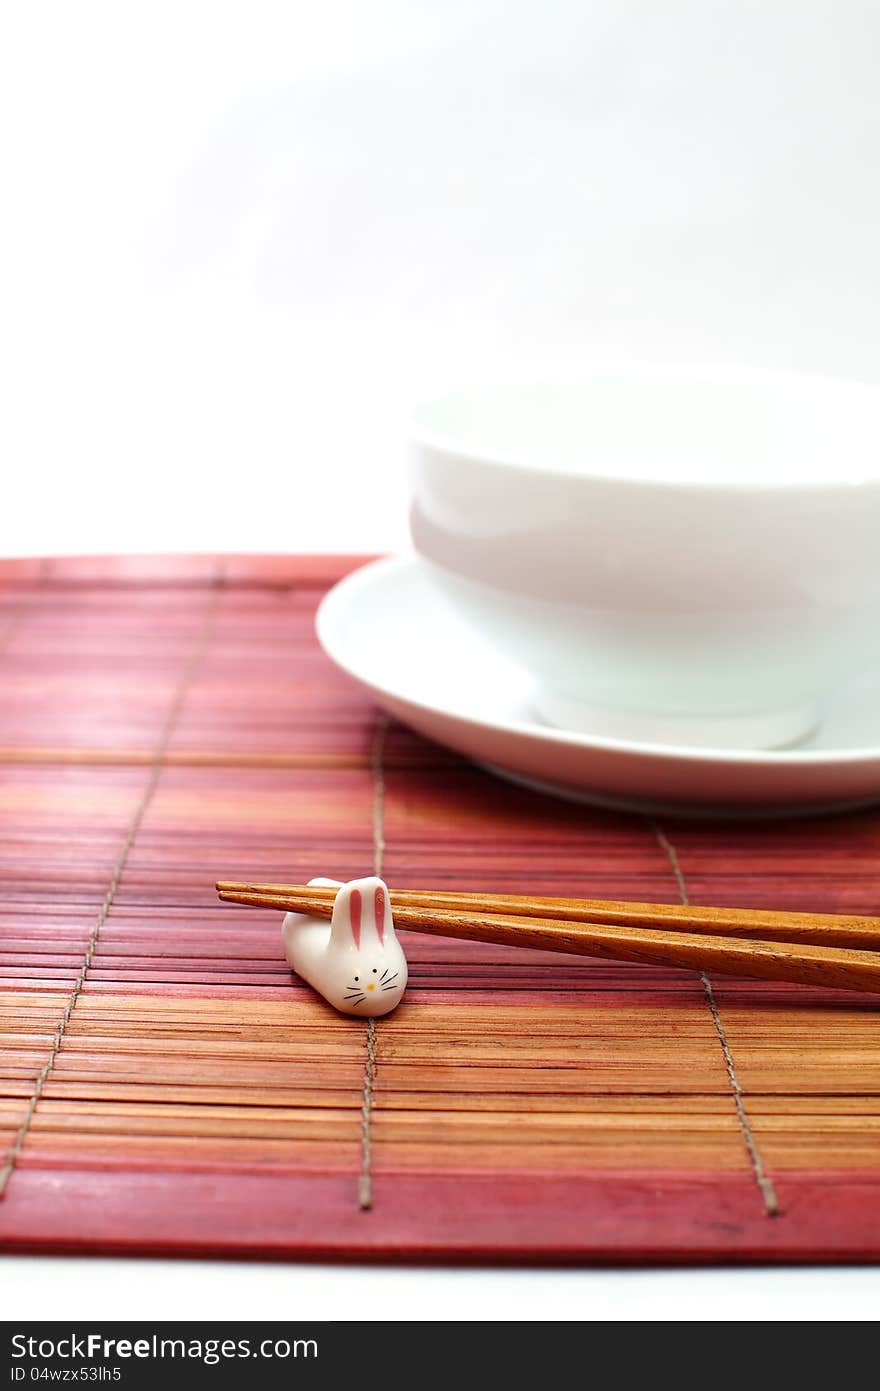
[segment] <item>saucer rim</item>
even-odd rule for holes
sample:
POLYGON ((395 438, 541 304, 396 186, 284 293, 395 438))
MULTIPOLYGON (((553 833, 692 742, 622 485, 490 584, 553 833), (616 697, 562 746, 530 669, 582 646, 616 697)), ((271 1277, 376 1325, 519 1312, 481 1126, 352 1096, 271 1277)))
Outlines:
POLYGON ((390 555, 371 560, 345 576, 324 596, 316 611, 315 630, 322 649, 333 662, 362 684, 387 696, 427 712, 463 718, 473 725, 490 730, 499 730, 564 748, 575 747, 631 756, 635 755, 669 761, 726 763, 749 767, 793 767, 834 766, 880 762, 880 745, 843 749, 785 750, 731 749, 715 747, 640 742, 547 727, 535 723, 503 718, 491 721, 479 716, 453 711, 444 706, 428 703, 407 692, 378 681, 374 671, 367 671, 347 654, 342 658, 339 649, 343 642, 334 642, 334 632, 340 627, 341 611, 353 594, 369 587, 387 574, 416 573, 421 563, 416 555, 390 555))

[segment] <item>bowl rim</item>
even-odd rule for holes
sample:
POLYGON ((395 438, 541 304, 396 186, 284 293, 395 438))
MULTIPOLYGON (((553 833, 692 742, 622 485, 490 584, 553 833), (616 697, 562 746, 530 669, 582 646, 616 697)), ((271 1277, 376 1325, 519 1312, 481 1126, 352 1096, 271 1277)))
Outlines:
POLYGON ((850 377, 772 369, 728 363, 659 362, 646 360, 598 360, 546 365, 526 371, 521 369, 503 377, 482 378, 459 383, 440 393, 422 399, 410 410, 408 436, 411 450, 426 449, 477 464, 539 478, 550 478, 576 484, 593 484, 669 492, 763 494, 860 493, 880 489, 880 450, 872 473, 807 476, 772 476, 741 479, 731 476, 664 477, 635 471, 616 473, 598 470, 576 469, 504 448, 492 449, 468 443, 463 434, 434 425, 425 417, 440 406, 488 392, 554 385, 574 386, 606 377, 620 379, 693 380, 722 385, 781 385, 806 390, 844 390, 876 397, 880 413, 880 382, 850 377))

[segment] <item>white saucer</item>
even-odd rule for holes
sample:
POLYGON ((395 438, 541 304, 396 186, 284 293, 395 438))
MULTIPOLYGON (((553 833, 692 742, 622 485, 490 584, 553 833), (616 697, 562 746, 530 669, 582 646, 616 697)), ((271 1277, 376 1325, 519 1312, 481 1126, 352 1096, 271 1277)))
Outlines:
POLYGON ((845 810, 880 799, 880 696, 877 679, 840 693, 818 729, 803 746, 781 751, 713 749, 641 743, 569 732, 542 725, 530 712, 530 678, 495 652, 446 604, 414 557, 375 560, 341 581, 324 599, 317 614, 317 636, 330 658, 371 693, 382 707, 421 734, 466 755, 508 779, 551 794, 625 810, 677 812, 744 817, 845 810))

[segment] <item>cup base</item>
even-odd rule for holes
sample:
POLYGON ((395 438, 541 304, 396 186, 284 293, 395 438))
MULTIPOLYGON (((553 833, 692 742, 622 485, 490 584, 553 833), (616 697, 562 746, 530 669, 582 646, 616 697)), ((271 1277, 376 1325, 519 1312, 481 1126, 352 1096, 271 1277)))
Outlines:
POLYGON ((546 724, 572 732, 628 742, 727 749, 778 749, 798 745, 814 730, 820 718, 816 705, 805 704, 774 711, 725 716, 683 715, 608 709, 591 705, 545 690, 537 690, 533 696, 532 705, 539 719, 546 724))

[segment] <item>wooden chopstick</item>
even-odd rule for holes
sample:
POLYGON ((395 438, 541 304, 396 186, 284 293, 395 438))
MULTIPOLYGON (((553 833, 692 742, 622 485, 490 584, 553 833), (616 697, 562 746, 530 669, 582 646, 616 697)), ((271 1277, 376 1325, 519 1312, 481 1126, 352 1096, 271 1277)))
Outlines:
MULTIPOLYGON (((686 932, 659 927, 477 911, 468 907, 406 906, 391 894, 396 924, 423 933, 607 958, 773 980, 880 993, 880 953, 837 946, 701 933, 692 927, 686 932)), ((255 891, 255 886, 224 883, 217 888, 223 901, 330 917, 336 890, 293 886, 274 886, 274 891, 255 891)))
MULTIPOLYGON (((577 922, 673 929, 680 932, 762 939, 858 949, 880 949, 880 918, 669 904, 488 894, 400 890, 390 891, 391 909, 422 908, 577 922)), ((318 904, 333 904, 336 889, 311 886, 220 881, 216 886, 221 898, 296 911, 307 911, 289 901, 293 893, 299 906, 307 894, 310 906, 319 916, 318 904), (253 896, 245 901, 240 894, 253 896)))

